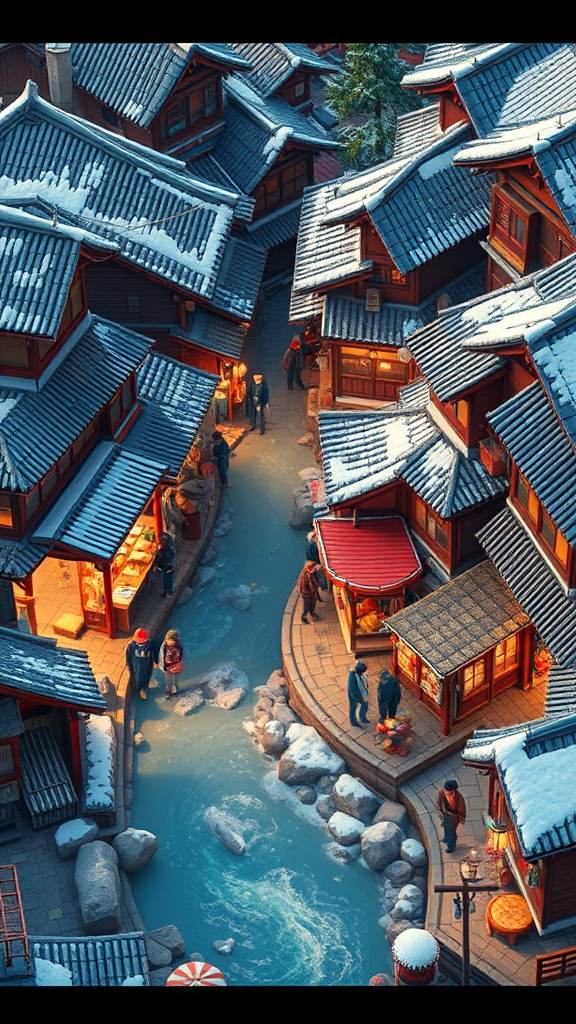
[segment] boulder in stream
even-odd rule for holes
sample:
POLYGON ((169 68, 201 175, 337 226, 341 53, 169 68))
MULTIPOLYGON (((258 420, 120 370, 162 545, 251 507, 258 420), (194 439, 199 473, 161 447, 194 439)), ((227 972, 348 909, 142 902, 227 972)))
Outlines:
POLYGON ((204 815, 204 821, 212 832, 231 852, 237 856, 242 855, 246 849, 246 844, 243 838, 235 829, 236 821, 224 811, 213 806, 207 809, 204 815))

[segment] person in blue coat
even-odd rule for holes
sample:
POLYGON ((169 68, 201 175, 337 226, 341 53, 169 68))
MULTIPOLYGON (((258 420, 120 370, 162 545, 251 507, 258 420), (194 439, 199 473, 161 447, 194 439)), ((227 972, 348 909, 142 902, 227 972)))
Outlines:
POLYGON ((214 431, 211 438, 214 442, 212 451, 218 471, 221 484, 222 487, 230 487, 227 476, 230 458, 230 447, 220 431, 214 431))
POLYGON ((368 685, 366 676, 367 666, 364 662, 358 661, 353 669, 349 673, 347 685, 347 692, 349 703, 349 718, 351 726, 358 726, 361 724, 368 724, 369 721, 367 717, 368 707, 368 685), (360 704, 359 723, 356 718, 356 708, 360 704))
POLYGON ((134 691, 138 693, 143 700, 147 699, 147 691, 154 667, 157 662, 158 654, 157 647, 154 641, 150 639, 146 630, 138 627, 134 633, 132 639, 126 648, 125 656, 131 684, 134 691))
POLYGON ((379 715, 379 723, 383 725, 385 718, 395 718, 396 714, 401 698, 401 689, 399 680, 386 670, 382 670, 377 690, 377 700, 379 715))

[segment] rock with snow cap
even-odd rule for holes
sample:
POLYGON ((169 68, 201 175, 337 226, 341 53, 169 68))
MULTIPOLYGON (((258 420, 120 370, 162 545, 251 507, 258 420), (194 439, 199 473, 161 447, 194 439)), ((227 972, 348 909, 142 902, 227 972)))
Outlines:
POLYGON ((316 792, 314 788, 309 786, 299 786, 294 790, 295 794, 300 802, 305 805, 313 805, 316 801, 316 792))
POLYGON ((409 838, 402 843, 400 853, 400 857, 414 868, 421 868, 426 866, 427 862, 427 857, 425 848, 417 839, 409 838))
POLYGON ((412 869, 409 863, 401 859, 395 860, 386 867, 383 872, 384 876, 395 886, 401 886, 410 881, 412 877, 412 869))
POLYGON ((358 780, 349 774, 343 773, 338 779, 332 791, 332 799, 337 809, 360 820, 366 825, 371 823, 380 803, 379 798, 358 780))
POLYGON ((325 794, 322 794, 318 796, 316 803, 316 809, 319 815, 326 821, 328 821, 336 811, 335 807, 330 796, 325 794))
POLYGON ((340 843, 336 842, 327 845, 325 849, 329 856, 336 860, 348 865, 359 859, 361 852, 361 848, 359 843, 348 846, 342 846, 340 843))
POLYGON ((89 818, 76 818, 63 823, 55 832, 54 837, 58 854, 62 860, 71 859, 77 855, 79 849, 84 845, 96 839, 99 832, 99 828, 95 821, 89 818))
POLYGON ((233 951, 235 944, 235 940, 231 937, 226 940, 217 940, 212 943, 214 950, 218 952, 223 955, 230 955, 233 951))
POLYGON ((215 700, 224 693, 239 688, 245 692, 249 691, 249 682, 247 674, 236 667, 235 662, 219 663, 200 678, 197 684, 203 691, 206 699, 215 700))
POLYGON ((241 856, 246 850, 246 844, 243 838, 238 831, 238 824, 234 818, 221 809, 212 806, 207 809, 204 815, 204 821, 212 832, 228 850, 237 856, 241 856))
POLYGON ((286 748, 287 744, 285 726, 280 722, 272 720, 264 722, 263 727, 259 726, 263 719, 259 719, 256 725, 255 733, 265 752, 279 758, 286 748))
POLYGON ((336 811, 328 821, 327 826, 330 832, 339 844, 346 846, 350 846, 359 843, 366 826, 356 818, 346 814, 340 811, 336 811))
POLYGON ((289 745, 280 759, 278 769, 279 779, 289 785, 313 785, 318 778, 328 773, 341 774, 345 767, 343 759, 332 751, 330 747, 324 742, 314 728, 298 724, 289 726, 286 735, 289 745))
POLYGON ((394 823, 406 834, 409 827, 409 817, 405 807, 400 803, 385 798, 381 803, 373 819, 373 825, 383 821, 389 821, 394 823))
POLYGON ((173 709, 175 713, 182 717, 186 717, 205 703, 203 693, 197 689, 193 689, 180 696, 174 705, 173 709))

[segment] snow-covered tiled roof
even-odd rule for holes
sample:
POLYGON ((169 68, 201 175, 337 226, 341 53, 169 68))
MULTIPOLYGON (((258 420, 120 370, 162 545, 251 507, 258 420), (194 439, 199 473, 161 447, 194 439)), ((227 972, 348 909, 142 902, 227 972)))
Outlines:
POLYGON ((100 441, 47 513, 33 530, 32 540, 52 547, 57 543, 95 558, 103 558, 111 561, 131 528, 147 504, 168 469, 168 459, 164 456, 160 462, 153 461, 148 455, 141 455, 112 442, 100 441))
POLYGON ((251 194, 266 175, 287 145, 297 146, 306 150, 338 149, 339 145, 316 121, 307 117, 278 96, 263 97, 239 74, 225 81, 224 88, 226 126, 216 139, 211 155, 247 195, 251 194))
POLYGON ((86 651, 58 646, 55 639, 37 636, 0 626, 0 683, 5 691, 22 692, 39 697, 43 697, 65 706, 73 706, 84 711, 106 711, 106 703, 98 688, 86 651))
POLYGON ((236 360, 240 358, 242 345, 247 332, 247 324, 240 324, 198 307, 193 314, 187 314, 185 328, 173 327, 169 333, 170 338, 186 342, 222 356, 236 360))
POLYGON ((319 410, 318 421, 324 471, 326 502, 328 506, 340 504, 370 493, 401 478, 444 519, 505 494, 509 486, 505 477, 492 477, 479 461, 468 459, 454 446, 428 414, 419 399, 414 405, 392 405, 382 410, 319 410))
POLYGON ((441 136, 442 132, 440 125, 440 105, 437 101, 428 104, 423 107, 398 116, 396 124, 396 131, 393 155, 394 159, 402 159, 406 157, 413 157, 433 143, 441 136))
POLYGON ((0 488, 27 491, 39 482, 93 420, 144 359, 152 344, 151 340, 124 327, 88 314, 75 333, 73 346, 39 391, 0 386, 0 488))
POLYGON ((117 246, 98 239, 96 235, 62 225, 54 226, 50 221, 12 207, 0 205, 0 331, 44 336, 52 339, 56 336, 68 297, 68 292, 77 266, 81 243, 88 243, 104 252, 117 252, 117 246))
POLYGON ((206 44, 200 43, 177 44, 173 43, 73 43, 70 52, 73 80, 78 85, 124 117, 147 130, 170 96, 177 83, 193 60, 206 58, 210 65, 218 64, 223 72, 249 68, 250 64, 225 43, 206 44))
POLYGON ((389 617, 386 622, 387 627, 405 642, 441 677, 445 677, 484 654, 507 637, 518 632, 529 623, 529 618, 493 565, 487 560, 473 567, 420 600, 389 617))
POLYGON ((23 579, 31 573, 43 560, 47 553, 45 547, 34 543, 28 537, 21 541, 0 540, 0 576, 15 579, 23 579))
POLYGON ((306 43, 232 43, 228 45, 250 64, 251 68, 243 74, 251 85, 264 97, 270 96, 282 87, 295 72, 302 71, 317 75, 338 73, 339 69, 333 62, 315 53, 306 43))
POLYGON ((437 314, 436 302, 427 303, 421 307, 403 307, 390 304, 384 305, 377 311, 366 310, 366 299, 357 299, 328 292, 324 300, 321 332, 323 337, 350 342, 362 342, 374 345, 386 345, 401 346, 418 329, 435 319, 437 314))
POLYGON ((550 569, 532 537, 508 505, 477 534, 478 540, 530 617, 556 661, 566 667, 576 667, 576 600, 568 596, 555 573, 550 569))
POLYGON ((576 450, 563 429, 539 381, 537 381, 508 400, 487 416, 488 421, 504 444, 521 473, 526 477, 541 502, 570 544, 576 545, 576 504, 574 500, 576 481, 576 450))
POLYGON ((576 447, 576 295, 571 307, 560 312, 555 318, 550 320, 547 332, 541 332, 530 340, 529 347, 530 354, 543 385, 553 404, 556 412, 572 442, 576 447))
POLYGON ((523 857, 529 861, 576 847, 576 788, 573 783, 576 776, 576 713, 527 723, 514 729, 477 730, 465 746, 462 755, 464 761, 475 766, 495 765, 504 789, 523 857))
MULTIPOLYGON (((61 218, 118 244, 122 260, 243 320, 254 308, 260 279, 253 281, 247 294, 245 277, 237 275, 238 293, 221 281, 227 264, 233 264, 231 229, 245 196, 196 180, 184 164, 64 112, 39 98, 34 84, 30 82, 21 97, 0 113, 0 201, 37 194, 57 212, 61 218)), ((254 272, 261 254, 259 250, 252 256, 249 245, 245 242, 242 259, 251 259, 254 272)))
POLYGON ((177 476, 207 413, 219 378, 215 375, 184 364, 152 351, 145 359, 138 371, 138 395, 143 407, 135 423, 122 441, 122 447, 150 458, 158 462, 167 462, 172 475, 177 476))
POLYGON ((143 933, 135 932, 115 935, 76 936, 72 938, 31 936, 30 943, 37 977, 44 977, 43 985, 81 987, 108 986, 150 986, 149 966, 143 933))
POLYGON ((471 71, 476 67, 500 58, 508 53, 513 53, 521 48, 522 44, 472 43, 436 43, 428 45, 425 51, 423 63, 406 73, 401 81, 404 88, 429 88, 450 83, 471 71))

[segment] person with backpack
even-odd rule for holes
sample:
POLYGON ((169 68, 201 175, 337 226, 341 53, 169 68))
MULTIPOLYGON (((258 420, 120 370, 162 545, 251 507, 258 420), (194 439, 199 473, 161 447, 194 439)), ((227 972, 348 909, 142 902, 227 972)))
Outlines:
POLYGON ((167 631, 165 638, 160 648, 158 662, 159 666, 165 674, 166 682, 166 699, 170 699, 171 696, 178 693, 177 681, 176 676, 182 672, 184 652, 179 636, 178 630, 172 629, 167 631))

